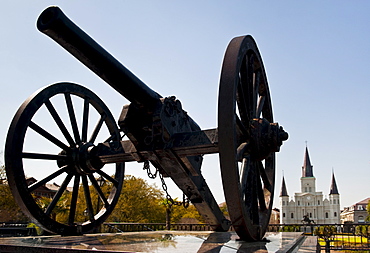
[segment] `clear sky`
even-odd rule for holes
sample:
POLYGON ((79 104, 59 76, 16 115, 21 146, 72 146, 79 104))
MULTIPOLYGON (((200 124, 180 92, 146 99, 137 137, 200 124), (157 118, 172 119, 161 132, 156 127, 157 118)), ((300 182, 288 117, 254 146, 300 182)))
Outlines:
MULTIPOLYGON (((217 127, 217 108, 219 75, 225 49, 233 37, 250 34, 255 38, 263 59, 269 82, 275 120, 289 132, 290 138, 282 147, 277 157, 275 196, 279 195, 283 172, 290 197, 300 190, 300 179, 306 140, 308 146, 318 190, 328 196, 332 171, 334 171, 341 196, 341 207, 348 206, 370 196, 370 116, 370 67, 370 1, 168 1, 42 1, 1 1, 0 16, 0 98, 2 102, 0 132, 1 151, 3 150, 6 136, 11 119, 22 102, 37 89, 55 82, 69 81, 81 84, 94 91, 108 106, 117 118, 126 100, 49 38, 37 31, 35 23, 39 14, 50 5, 58 5, 76 23, 147 84, 163 96, 176 95, 181 101, 184 108, 203 129, 217 127)), ((211 155, 204 163, 202 171, 218 202, 224 201, 217 155, 211 155)), ((126 173, 145 177, 138 165, 129 163, 126 173)), ((182 196, 171 186, 170 191, 175 196, 182 196)), ((276 196, 274 206, 280 207, 276 196)))

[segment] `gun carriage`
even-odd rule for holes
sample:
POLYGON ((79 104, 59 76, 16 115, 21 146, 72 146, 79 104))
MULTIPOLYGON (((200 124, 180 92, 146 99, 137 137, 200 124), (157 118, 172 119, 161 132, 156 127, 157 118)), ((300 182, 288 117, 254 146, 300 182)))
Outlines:
POLYGON ((57 7, 49 7, 38 17, 37 28, 54 40, 131 102, 123 108, 117 124, 114 118, 101 99, 88 89, 74 83, 57 83, 41 89, 28 98, 20 107, 11 123, 6 142, 5 161, 8 181, 15 199, 24 212, 47 231, 65 235, 75 235, 91 231, 106 220, 118 202, 124 179, 124 163, 133 161, 151 163, 161 175, 171 178, 215 231, 227 231, 231 224, 242 240, 260 240, 264 235, 269 221, 274 193, 275 155, 288 135, 274 120, 267 79, 261 57, 256 44, 251 35, 233 38, 227 48, 221 72, 218 107, 218 128, 203 131, 182 108, 180 101, 173 96, 163 97, 147 86, 77 26, 57 7), (225 218, 214 198, 201 173, 203 155, 219 153, 221 173, 225 197, 231 221, 225 218), (63 178, 62 183, 50 203, 44 206, 39 205, 35 190, 57 178, 63 178), (71 194, 71 200, 68 204, 66 222, 59 222, 52 214, 67 189, 71 194), (44 178, 32 183, 26 181, 32 172, 30 168, 37 168, 42 162, 48 162, 44 178), (85 205, 86 221, 81 222, 75 219, 78 205, 85 205), (109 185, 109 191, 105 191, 97 178, 103 178, 109 185), (48 122, 40 120, 39 113, 50 118, 48 122), (40 143, 37 150, 30 148, 34 143, 40 143), (41 143, 47 143, 55 149, 47 148, 41 143), (110 171, 104 171, 110 165, 110 171), (79 114, 77 108, 82 108, 79 114))

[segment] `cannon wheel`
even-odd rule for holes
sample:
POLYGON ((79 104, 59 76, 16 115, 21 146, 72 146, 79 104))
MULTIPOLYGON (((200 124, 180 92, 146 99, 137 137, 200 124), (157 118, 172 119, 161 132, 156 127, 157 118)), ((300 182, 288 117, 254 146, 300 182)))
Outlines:
POLYGON ((251 36, 236 37, 231 41, 226 51, 221 73, 219 93, 218 117, 219 153, 222 179, 225 197, 229 213, 234 229, 242 240, 253 241, 262 239, 268 226, 273 201, 275 174, 275 152, 269 152, 267 156, 261 158, 245 150, 254 150, 259 141, 259 137, 253 135, 251 122, 255 119, 264 118, 269 122, 273 122, 272 108, 267 80, 261 57, 256 44, 251 36))
POLYGON ((91 231, 98 227, 109 215, 114 209, 121 191, 124 177, 124 162, 105 166, 89 158, 89 152, 93 152, 97 140, 102 138, 107 142, 120 141, 120 134, 112 115, 103 102, 91 91, 79 85, 70 83, 59 83, 44 88, 35 93, 24 102, 17 112, 11 124, 7 137, 5 151, 5 164, 9 185, 16 200, 23 212, 44 229, 49 232, 65 235, 76 235, 91 231), (60 180, 53 194, 44 187, 49 186, 57 180, 60 180))

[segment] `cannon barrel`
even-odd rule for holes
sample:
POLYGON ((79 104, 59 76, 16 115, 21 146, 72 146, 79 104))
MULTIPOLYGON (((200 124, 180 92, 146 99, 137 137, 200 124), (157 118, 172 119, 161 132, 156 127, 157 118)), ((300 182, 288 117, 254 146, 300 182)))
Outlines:
POLYGON ((44 10, 40 15, 37 21, 37 29, 50 37, 64 48, 121 94, 131 102, 150 111, 153 106, 158 102, 161 96, 150 88, 124 66, 108 52, 75 24, 65 15, 59 7, 51 6, 44 10))

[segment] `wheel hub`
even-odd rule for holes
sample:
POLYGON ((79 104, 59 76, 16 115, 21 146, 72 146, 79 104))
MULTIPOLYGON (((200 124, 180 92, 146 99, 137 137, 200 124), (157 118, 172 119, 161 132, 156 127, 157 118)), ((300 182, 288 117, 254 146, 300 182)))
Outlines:
POLYGON ((57 161, 59 168, 64 166, 69 165, 72 170, 81 175, 86 175, 91 174, 99 170, 104 166, 96 157, 95 152, 96 149, 94 149, 95 145, 89 142, 81 143, 72 148, 70 152, 63 151, 59 154, 66 155, 69 157, 65 160, 59 160, 57 161))
POLYGON ((262 160, 266 158, 271 152, 278 152, 283 142, 288 139, 288 133, 284 131, 283 127, 276 123, 269 123, 266 119, 262 118, 255 118, 250 122, 251 136, 251 145, 248 145, 249 147, 247 151, 250 154, 257 160, 262 160))

